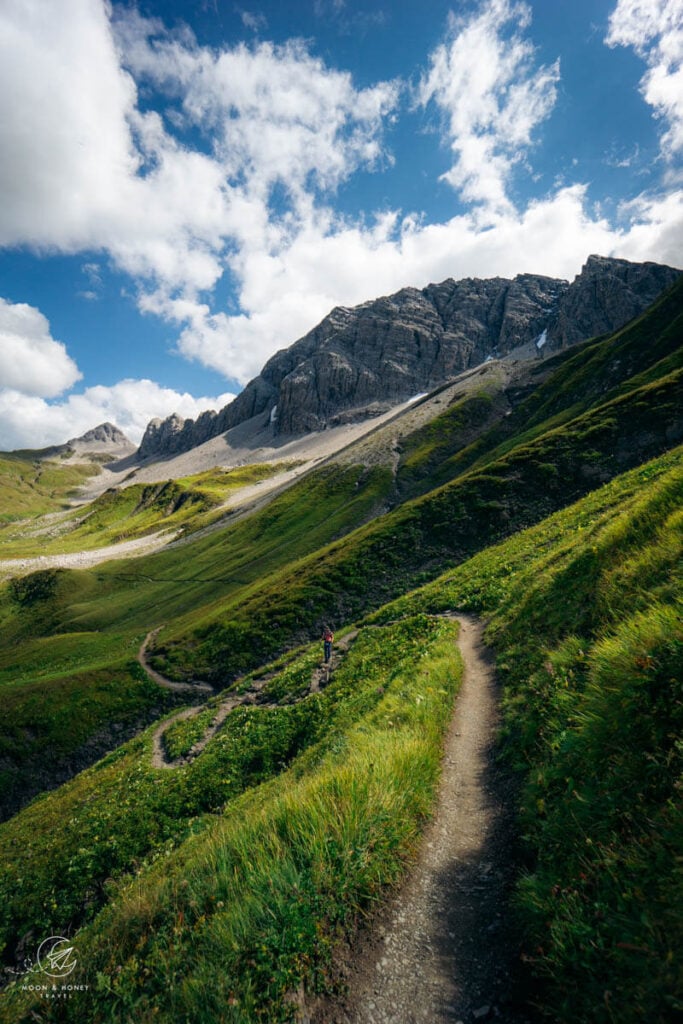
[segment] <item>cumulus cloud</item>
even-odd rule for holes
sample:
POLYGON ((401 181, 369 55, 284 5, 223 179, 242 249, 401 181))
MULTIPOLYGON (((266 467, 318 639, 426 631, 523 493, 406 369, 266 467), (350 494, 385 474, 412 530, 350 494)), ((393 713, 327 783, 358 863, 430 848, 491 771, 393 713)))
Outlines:
MULTIPOLYGON (((537 131, 554 107, 560 65, 541 66, 531 41, 530 6, 518 0, 487 0, 468 18, 452 19, 415 90, 416 110, 437 109, 454 162, 444 177, 461 195, 462 214, 441 223, 428 224, 420 214, 393 209, 343 217, 334 210, 335 191, 359 171, 379 171, 392 163, 385 136, 408 91, 404 82, 381 82, 359 89, 348 72, 328 67, 302 40, 211 48, 200 46, 191 32, 141 17, 134 9, 93 0, 7 0, 0 9, 0 111, 5 159, 0 164, 0 245, 28 244, 40 251, 85 252, 90 298, 98 295, 100 267, 112 265, 133 277, 140 308, 175 325, 178 352, 243 383, 258 372, 272 352, 291 343, 337 304, 350 305, 402 287, 452 277, 540 272, 571 278, 590 251, 683 265, 683 205, 681 193, 643 195, 620 211, 620 220, 610 224, 590 205, 584 183, 558 188, 520 208, 512 201, 513 171, 532 158, 537 131), (227 272, 234 301, 229 309, 217 308, 212 289, 227 272), (155 101, 139 103, 143 91, 155 101)), ((32 415, 43 443, 70 436, 109 418, 136 436, 152 415, 196 414, 190 398, 136 380, 47 404, 51 392, 29 389, 24 378, 5 391, 2 422, 15 441, 32 415)), ((637 45, 665 90, 656 94, 654 73, 647 94, 669 127, 668 149, 676 148, 681 107, 675 96, 676 13, 682 0, 618 0, 607 39, 610 45, 637 45)), ((342 11, 344 3, 330 0, 324 9, 342 11)), ((68 379, 69 357, 63 352, 63 371, 68 379)), ((197 399, 203 408, 223 400, 197 399)))
POLYGON ((83 434, 97 424, 108 421, 118 426, 133 442, 138 443, 150 418, 156 416, 164 418, 175 412, 185 417, 195 418, 206 409, 220 409, 235 396, 229 393, 211 397, 198 398, 163 387, 150 380, 129 380, 121 381, 110 387, 100 386, 89 387, 81 393, 70 395, 61 401, 53 402, 9 388, 0 388, 0 450, 10 450, 27 447, 36 448, 62 443, 69 439, 83 434))
POLYGON ((35 307, 0 299, 0 451, 28 447, 40 447, 64 442, 105 421, 114 422, 135 442, 139 441, 150 418, 157 416, 165 417, 174 412, 193 418, 206 409, 220 409, 235 397, 232 393, 199 398, 164 387, 150 380, 123 380, 110 387, 94 386, 77 393, 66 394, 82 376, 63 343, 52 339, 48 319, 35 307))
POLYGON ((398 84, 386 81, 364 89, 355 88, 350 73, 328 68, 321 59, 312 56, 303 42, 296 39, 278 46, 266 41, 250 48, 242 44, 216 52, 199 46, 189 33, 171 34, 156 22, 127 11, 116 20, 123 60, 138 81, 148 81, 179 102, 185 122, 208 133, 212 150, 227 186, 237 189, 237 198, 244 194, 268 199, 270 190, 278 183, 295 203, 311 190, 334 188, 361 166, 372 166, 382 153, 380 138, 383 122, 398 102, 398 84))
POLYGON ((649 68, 641 80, 641 92, 646 102, 653 107, 655 113, 667 126, 661 138, 662 153, 667 160, 673 160, 683 149, 683 0, 619 0, 610 18, 605 42, 612 47, 620 45, 632 47, 647 64, 649 68))
POLYGON ((77 366, 67 353, 65 345, 51 337, 49 322, 38 309, 23 303, 14 304, 0 297, 0 387, 16 389, 30 396, 50 397, 57 395, 74 384, 81 376, 77 366))
POLYGON ((467 19, 450 16, 449 37, 431 54, 429 71, 421 80, 417 93, 418 102, 424 106, 433 101, 446 120, 446 133, 456 162, 442 177, 463 195, 466 200, 484 204, 494 211, 509 210, 508 181, 512 167, 522 159, 532 142, 532 132, 551 112, 556 100, 556 84, 559 79, 559 60, 550 66, 534 67, 534 46, 521 34, 530 24, 531 12, 528 4, 507 0, 490 0, 477 12, 467 19))
POLYGON ((249 296, 249 310, 236 315, 212 314, 207 304, 162 302, 154 311, 182 326, 178 345, 183 353, 243 383, 257 374, 267 357, 307 331, 336 304, 350 305, 397 290, 408 282, 418 286, 450 277, 483 276, 513 276, 526 270, 572 280, 590 252, 638 260, 656 260, 680 266, 683 262, 683 191, 657 198, 644 196, 622 208, 618 227, 591 211, 585 184, 560 189, 552 196, 529 204, 524 210, 499 215, 493 228, 482 232, 476 215, 464 214, 439 224, 427 224, 416 218, 387 215, 369 227, 322 221, 301 233, 279 253, 242 261, 242 297, 249 296))
POLYGON ((86 246, 101 247, 103 231, 116 215, 124 186, 137 172, 140 163, 132 142, 127 118, 136 105, 136 87, 131 77, 121 68, 109 27, 106 6, 97 0, 64 0, 59 4, 46 4, 38 0, 8 0, 0 6, 0 102, 3 130, 3 159, 0 163, 0 191, 4 197, 0 209, 0 244, 30 243, 73 251, 86 246))

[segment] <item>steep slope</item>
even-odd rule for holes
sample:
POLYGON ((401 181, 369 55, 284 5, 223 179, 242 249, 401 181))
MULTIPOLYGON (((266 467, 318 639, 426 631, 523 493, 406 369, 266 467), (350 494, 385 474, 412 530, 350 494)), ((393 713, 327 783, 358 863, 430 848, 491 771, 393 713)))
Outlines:
MULTIPOLYGON (((160 637, 159 650, 165 670, 187 672, 190 664, 206 678, 228 680, 232 662, 242 665, 259 650, 275 654, 290 636, 306 637, 305 621, 315 630, 325 618, 348 618, 390 597, 421 572, 435 574, 442 562, 458 562, 489 543, 537 521, 628 468, 669 449, 683 438, 683 369, 671 369, 671 359, 659 359, 662 349, 657 340, 661 333, 678 338, 683 289, 678 285, 667 299, 664 319, 660 309, 653 310, 651 327, 647 314, 638 326, 641 337, 650 336, 653 365, 646 371, 647 383, 636 377, 633 391, 618 383, 588 410, 557 426, 555 417, 501 443, 495 426, 480 467, 462 470, 456 461, 451 482, 401 506, 274 580, 257 594, 244 594, 239 603, 203 617, 201 627, 180 620, 160 637)), ((566 386, 566 372, 561 365, 544 386, 560 400, 566 386)), ((599 343, 617 360, 621 344, 630 345, 633 335, 629 333, 599 343)), ((637 366, 648 365, 647 348, 637 366)))
POLYGON ((271 422, 275 432, 287 434, 321 429, 357 417, 363 417, 420 392, 428 391, 458 373, 491 357, 504 355, 518 346, 535 342, 547 353, 594 335, 613 331, 644 310, 680 275, 677 269, 592 256, 573 283, 527 274, 507 279, 447 281, 419 290, 412 287, 354 308, 337 307, 306 336, 271 358, 258 375, 230 405, 218 413, 205 412, 196 422, 176 416, 150 422, 138 452, 141 459, 187 450, 259 414, 271 422))
POLYGON ((57 784, 119 743, 122 736, 168 704, 168 695, 151 685, 135 659, 145 633, 179 615, 197 619, 219 603, 262 588, 262 580, 371 518, 385 502, 391 479, 386 470, 346 467, 321 469, 270 503, 266 508, 223 529, 138 561, 113 561, 94 571, 44 569, 12 580, 0 592, 0 628, 4 640, 0 652, 0 806, 4 817, 41 790, 57 784))
POLYGON ((679 280, 658 299, 645 313, 611 336, 586 343, 514 374, 500 389, 492 388, 482 373, 480 391, 450 405, 448 412, 399 442, 401 453, 397 477, 399 491, 403 496, 426 491, 473 466, 482 466, 521 441, 531 440, 550 427, 558 427, 600 402, 607 402, 679 368, 683 362, 683 281, 679 280), (484 423, 488 429, 477 429, 484 423))
POLYGON ((165 773, 151 769, 151 731, 0 828, 7 869, 0 902, 3 934, 11 946, 28 931, 72 935, 79 962, 72 982, 86 987, 52 1006, 21 976, 5 995, 4 1020, 17 1023, 38 1007, 45 1021, 120 1020, 291 1021, 299 990, 320 991, 332 984, 335 941, 353 935, 358 919, 399 877, 435 793, 440 746, 460 677, 451 622, 431 616, 463 606, 493 615, 489 630, 506 680, 507 755, 527 774, 523 821, 533 875, 520 883, 519 904, 528 960, 543 980, 535 999, 549 1020, 586 1024, 605 1019, 606 995, 613 1020, 666 1024, 680 1007, 676 973, 683 937, 672 899, 677 883, 675 789, 681 766, 674 740, 680 720, 680 617, 674 614, 680 591, 682 448, 613 481, 576 504, 458 567, 366 620, 329 688, 288 705, 310 672, 316 651, 305 651, 269 681, 281 707, 244 709, 190 766, 165 773))
MULTIPOLYGON (((681 370, 673 369, 683 287, 679 285, 636 324, 584 350, 595 365, 593 407, 577 417, 574 391, 582 353, 567 354, 545 364, 551 375, 505 416, 506 399, 466 392, 429 425, 404 438, 396 477, 385 460, 372 467, 353 462, 373 455, 351 449, 338 461, 316 470, 259 510, 213 532, 135 562, 111 562, 94 571, 45 570, 12 582, 0 599, 2 713, 0 717, 0 767, 5 813, 14 810, 33 794, 87 764, 159 707, 159 697, 134 660, 143 636, 158 629, 151 657, 156 668, 180 681, 199 679, 219 687, 290 646, 317 635, 325 619, 341 622, 381 603, 415 582, 540 519, 626 469, 672 446, 681 436, 681 370), (550 402, 551 419, 527 428, 550 402), (477 410, 497 406, 491 422, 477 410), (624 381, 620 366, 640 371, 624 381), (519 433, 510 436, 507 423, 517 420, 519 433), (484 432, 472 443, 476 419, 484 432), (403 501, 412 488, 424 496, 403 501)), ((495 363, 468 382, 497 380, 495 363)), ((450 387, 433 397, 434 404, 452 393, 450 387)), ((421 409, 414 410, 407 421, 414 423, 421 409)), ((376 445, 386 445, 379 430, 376 445)))
POLYGON ((680 850, 683 828, 679 796, 683 757, 679 740, 683 719, 683 573, 683 451, 679 450, 622 478, 533 529, 479 555, 419 593, 390 605, 371 621, 392 621, 404 615, 460 608, 490 616, 487 636, 496 648, 504 686, 504 755, 526 778, 521 803, 521 830, 527 845, 527 871, 518 884, 517 909, 525 934, 525 958, 535 975, 534 1001, 549 1021, 594 1022, 605 1020, 667 1024, 681 1014, 681 957, 683 953, 680 850))

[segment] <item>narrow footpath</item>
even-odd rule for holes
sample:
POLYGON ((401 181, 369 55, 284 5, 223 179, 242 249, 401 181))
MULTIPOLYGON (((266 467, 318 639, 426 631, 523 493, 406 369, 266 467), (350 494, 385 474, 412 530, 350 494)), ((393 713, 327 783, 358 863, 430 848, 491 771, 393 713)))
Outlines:
POLYGON ((153 669, 148 660, 148 647, 162 627, 159 627, 147 634, 138 652, 137 660, 149 678, 161 687, 177 692, 195 693, 200 692, 213 693, 213 687, 203 682, 196 682, 184 683, 172 681, 153 669))
POLYGON ((525 1024, 528 1018, 512 1005, 516 959, 506 925, 505 905, 514 866, 511 843, 513 797, 508 783, 494 768, 492 751, 498 724, 498 696, 491 657, 482 641, 482 625, 472 618, 457 616, 460 626, 459 644, 464 663, 464 678, 446 743, 438 804, 406 881, 391 901, 357 937, 338 965, 340 977, 349 993, 342 1001, 325 1000, 301 1013, 305 1024, 451 1024, 493 1020, 506 1024, 525 1024))
MULTIPOLYGON (((202 735, 187 754, 174 760, 168 758, 164 743, 164 735, 171 725, 195 716, 207 708, 207 704, 184 709, 161 722, 153 734, 152 766, 159 769, 183 767, 195 759, 206 747, 220 729, 230 713, 238 707, 258 705, 262 707, 273 708, 279 706, 279 701, 268 701, 262 694, 266 684, 279 673, 274 671, 252 682, 249 688, 240 694, 230 693, 215 706, 214 716, 202 735)), ((327 686, 351 644, 356 638, 358 631, 352 630, 339 640, 328 663, 321 663, 312 670, 310 689, 292 702, 296 704, 327 686)), ((156 629, 147 635, 138 653, 138 661, 151 679, 159 685, 177 691, 214 691, 210 685, 201 683, 179 683, 171 681, 155 670, 148 664, 147 647, 160 629, 156 629)))

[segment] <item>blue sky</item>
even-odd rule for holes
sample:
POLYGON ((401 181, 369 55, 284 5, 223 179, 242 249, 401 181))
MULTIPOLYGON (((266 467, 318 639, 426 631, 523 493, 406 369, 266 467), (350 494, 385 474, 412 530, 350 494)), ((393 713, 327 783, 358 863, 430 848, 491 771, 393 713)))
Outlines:
POLYGON ((137 6, 101 0, 4 0, 0 19, 0 448, 37 447, 65 440, 108 418, 137 442, 148 419, 178 410, 185 417, 226 403, 276 350, 290 345, 337 304, 350 305, 412 285, 454 277, 541 273, 572 279, 592 252, 683 266, 683 69, 683 0, 474 0, 417 4, 387 0, 299 0, 295 3, 219 0, 140 0, 137 6))

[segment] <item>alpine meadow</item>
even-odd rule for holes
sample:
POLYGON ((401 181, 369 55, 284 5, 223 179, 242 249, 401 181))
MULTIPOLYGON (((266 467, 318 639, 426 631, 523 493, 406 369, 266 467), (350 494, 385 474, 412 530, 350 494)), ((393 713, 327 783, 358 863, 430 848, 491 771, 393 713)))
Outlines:
MULTIPOLYGON (((538 331, 535 285, 524 279, 507 343, 479 341, 448 367, 425 368, 429 325, 417 294, 438 305, 437 287, 327 319, 312 342, 299 342, 244 393, 243 410, 195 422, 153 423, 143 448, 112 451, 112 428, 58 447, 3 454, 0 541, 0 783, 2 787, 0 931, 4 965, 3 1022, 351 1022, 363 968, 422 862, 425 828, 438 827, 445 743, 462 743, 469 722, 451 727, 471 671, 462 641, 463 623, 479 623, 495 675, 496 728, 485 757, 507 815, 495 854, 477 854, 467 913, 481 931, 476 948, 497 943, 506 959, 486 1000, 475 977, 465 980, 442 1019, 666 1024, 683 1011, 682 743, 683 707, 683 281, 677 271, 593 258, 583 278, 602 317, 614 294, 640 294, 640 312, 621 315, 621 324, 573 338, 538 331), (416 347, 409 381, 370 379, 368 330, 416 347), (492 924, 476 908, 490 877, 499 873, 503 895, 492 924), (346 386, 338 353, 366 367, 362 393, 346 386), (303 392, 318 395, 310 427, 290 418, 310 411, 303 392), (328 662, 320 638, 328 627, 335 633, 328 662), (642 282, 658 273, 654 301, 642 282)), ((456 928, 466 915, 463 892, 442 882, 440 895, 456 928)))

